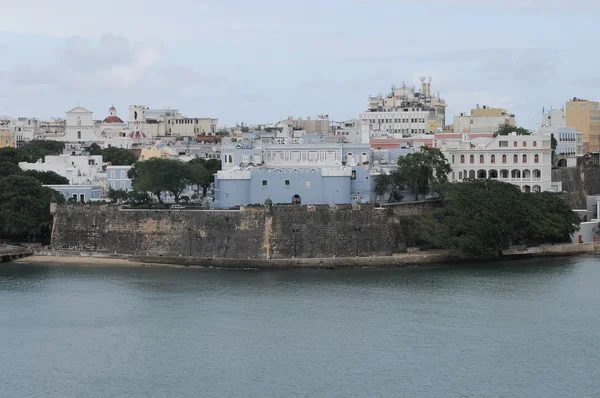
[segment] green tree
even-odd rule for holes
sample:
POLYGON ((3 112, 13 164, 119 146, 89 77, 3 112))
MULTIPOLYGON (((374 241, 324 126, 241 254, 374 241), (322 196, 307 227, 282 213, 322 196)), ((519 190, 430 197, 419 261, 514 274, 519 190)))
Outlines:
POLYGON ((23 175, 32 177, 37 179, 41 184, 46 185, 67 185, 71 183, 67 178, 56 173, 52 171, 45 171, 27 170, 22 173, 23 175))
POLYGON ((143 192, 152 192, 161 201, 160 196, 161 192, 170 192, 178 203, 181 194, 187 186, 196 183, 193 181, 198 181, 199 173, 196 173, 191 166, 178 160, 170 159, 153 158, 142 162, 137 162, 127 175, 132 179, 132 184, 135 190, 143 192))
POLYGON ((94 143, 92 143, 89 149, 89 154, 92 156, 102 155, 102 149, 98 144, 94 143))
POLYGON ((498 126, 498 130, 494 133, 494 137, 498 136, 499 135, 509 135, 514 132, 515 132, 519 135, 530 135, 531 131, 521 127, 517 127, 506 123, 505 124, 501 124, 498 126))
POLYGON ((523 194, 528 215, 531 220, 527 227, 525 234, 525 239, 530 243, 554 243, 567 242, 570 240, 570 236, 578 230, 580 221, 578 215, 574 213, 566 202, 555 194, 548 192, 541 193, 523 194))
POLYGON ((0 163, 7 162, 17 164, 20 162, 28 162, 32 163, 49 155, 59 155, 64 149, 65 145, 63 142, 40 140, 35 140, 27 143, 19 148, 0 148, 0 163))
POLYGON ((121 148, 109 147, 101 150, 101 154, 104 162, 111 163, 111 165, 119 166, 128 165, 133 165, 137 161, 137 157, 129 150, 121 148))
POLYGON ((403 189, 404 185, 404 181, 401 173, 398 170, 390 172, 390 174, 381 174, 375 177, 375 183, 374 192, 378 197, 382 197, 389 193, 388 199, 388 203, 392 203, 392 200, 399 201, 403 198, 399 191, 403 189))
POLYGON ((203 197, 206 197, 208 188, 210 187, 210 184, 214 182, 214 176, 218 171, 222 169, 221 161, 217 159, 194 158, 188 163, 194 167, 199 166, 205 169, 208 174, 208 180, 203 180, 198 184, 202 189, 203 193, 203 197))
POLYGON ((129 198, 129 194, 124 190, 120 189, 118 190, 112 189, 114 188, 109 188, 109 190, 107 194, 108 198, 115 202, 125 201, 129 198))
POLYGON ((443 205, 434 211, 430 217, 425 218, 423 237, 425 241, 434 246, 454 250, 463 255, 473 257, 491 257, 500 256, 511 244, 524 243, 549 243, 569 241, 569 235, 578 230, 579 218, 568 207, 565 202, 549 193, 537 194, 522 193, 517 186, 495 180, 479 179, 465 182, 444 184, 440 190, 443 199, 443 205))
POLYGON ((55 197, 59 203, 64 203, 64 198, 57 192, 49 188, 43 187, 35 178, 21 175, 13 175, 0 179, 0 233, 4 236, 16 237, 37 236, 50 226, 52 219, 49 210, 51 197, 55 197))
POLYGON ((12 163, 16 165, 20 162, 29 161, 29 158, 25 159, 25 154, 22 150, 15 148, 10 147, 6 148, 0 148, 0 163, 12 163))
POLYGON ((22 172, 21 168, 17 165, 11 162, 2 162, 4 163, 0 163, 0 178, 6 177, 12 175, 19 174, 23 173, 22 172))
POLYGON ((401 179, 414 195, 417 201, 420 195, 425 195, 432 192, 437 192, 438 187, 448 181, 448 175, 451 171, 451 167, 440 149, 423 146, 418 152, 411 153, 398 159, 398 171, 401 175, 401 179))

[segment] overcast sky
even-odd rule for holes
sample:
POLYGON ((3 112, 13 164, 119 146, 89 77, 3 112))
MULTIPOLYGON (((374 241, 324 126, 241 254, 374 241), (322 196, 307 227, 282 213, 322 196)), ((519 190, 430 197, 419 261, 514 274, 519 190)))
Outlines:
POLYGON ((416 83, 421 75, 433 76, 432 89, 448 101, 448 118, 477 104, 504 107, 517 114, 517 123, 533 129, 540 117, 542 107, 560 107, 571 96, 600 100, 600 0, 497 0, 423 0, 419 2, 404 0, 102 0, 21 0, 3 2, 0 29, 0 115, 50 117, 63 117, 65 112, 81 103, 99 119, 105 117, 112 104, 126 120, 128 104, 176 108, 189 117, 217 117, 224 124, 276 121, 292 115, 305 117, 328 113, 333 120, 355 119, 366 106, 368 95, 388 91, 392 84, 416 83))

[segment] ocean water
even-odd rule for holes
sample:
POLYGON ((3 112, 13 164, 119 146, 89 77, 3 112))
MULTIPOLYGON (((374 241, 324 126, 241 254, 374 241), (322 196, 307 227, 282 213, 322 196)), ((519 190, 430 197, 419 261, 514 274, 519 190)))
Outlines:
POLYGON ((114 268, 0 264, 0 397, 595 397, 600 396, 600 258, 579 258, 497 263, 464 267, 388 269, 268 271, 231 271, 159 268, 114 268))

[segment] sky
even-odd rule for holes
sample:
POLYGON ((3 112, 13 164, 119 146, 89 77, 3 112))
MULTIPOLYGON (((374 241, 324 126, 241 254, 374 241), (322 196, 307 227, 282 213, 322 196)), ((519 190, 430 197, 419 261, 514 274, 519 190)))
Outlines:
POLYGON ((451 124, 453 116, 479 105, 505 108, 516 115, 518 125, 533 129, 541 117, 542 108, 561 107, 571 97, 600 100, 600 1, 594 0, 424 0, 418 1, 400 0, 125 0, 23 0, 3 2, 0 29, 0 115, 46 118, 63 117, 65 112, 79 105, 93 111, 96 119, 104 118, 113 104, 125 120, 129 104, 178 109, 187 117, 216 117, 221 125, 249 124, 279 121, 289 116, 312 117, 323 113, 338 121, 355 118, 366 108, 369 95, 389 92, 391 85, 418 84, 420 76, 432 76, 432 89, 448 102, 447 122, 451 124))

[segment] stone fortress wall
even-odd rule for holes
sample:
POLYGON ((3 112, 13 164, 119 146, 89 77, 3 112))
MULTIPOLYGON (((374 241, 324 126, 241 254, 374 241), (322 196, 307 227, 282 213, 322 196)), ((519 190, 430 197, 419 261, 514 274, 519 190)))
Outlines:
POLYGON ((54 220, 51 249, 63 252, 129 256, 166 257, 188 257, 212 259, 252 259, 256 260, 390 256, 407 248, 411 239, 411 227, 420 215, 431 210, 438 202, 416 202, 376 209, 373 205, 354 207, 345 204, 331 208, 327 205, 307 206, 278 206, 245 208, 241 210, 144 210, 124 209, 108 205, 75 205, 67 204, 58 206, 54 220))

